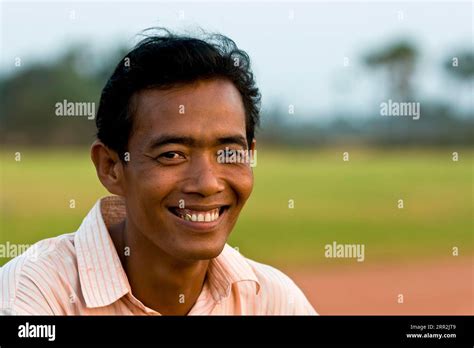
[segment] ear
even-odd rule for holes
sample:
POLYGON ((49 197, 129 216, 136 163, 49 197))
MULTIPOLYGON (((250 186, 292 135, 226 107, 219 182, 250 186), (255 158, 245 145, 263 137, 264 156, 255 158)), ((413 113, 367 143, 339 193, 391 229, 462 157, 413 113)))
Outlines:
POLYGON ((123 165, 117 153, 106 146, 100 141, 96 140, 91 147, 91 158, 96 168, 97 175, 102 184, 110 193, 121 196, 124 196, 124 184, 123 165))
POLYGON ((250 145, 250 149, 252 152, 256 150, 256 139, 254 138, 251 143, 250 145))
POLYGON ((252 152, 248 155, 251 155, 251 169, 253 173, 253 167, 256 166, 256 161, 257 159, 256 154, 257 156, 256 149, 256 140, 257 139, 253 138, 252 142, 251 142, 249 151, 251 151, 252 152))

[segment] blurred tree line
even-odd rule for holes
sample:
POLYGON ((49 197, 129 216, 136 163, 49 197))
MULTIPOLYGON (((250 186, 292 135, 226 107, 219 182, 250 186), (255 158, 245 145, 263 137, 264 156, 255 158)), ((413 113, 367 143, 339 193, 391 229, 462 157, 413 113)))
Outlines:
POLYGON ((296 125, 288 121, 288 115, 280 108, 268 111, 269 117, 263 117, 263 132, 258 140, 296 145, 323 145, 355 143, 385 146, 384 145, 410 146, 414 145, 441 146, 458 144, 471 146, 474 142, 474 97, 473 93, 474 75, 474 53, 471 48, 459 51, 445 57, 443 64, 437 68, 444 70, 450 83, 446 90, 446 95, 455 95, 460 98, 453 98, 448 102, 444 100, 421 100, 413 82, 416 72, 419 53, 414 44, 406 39, 390 43, 387 47, 368 52, 363 58, 365 67, 374 73, 381 70, 384 78, 379 88, 385 89, 385 98, 379 102, 390 100, 397 102, 421 102, 421 116, 417 121, 410 117, 381 117, 378 102, 369 113, 355 115, 356 111, 351 111, 350 115, 341 111, 328 117, 329 121, 312 122, 307 120, 296 125), (456 102, 461 100, 464 95, 468 97, 468 108, 461 108, 456 102))
MULTIPOLYGON (((421 118, 415 121, 410 117, 381 117, 377 105, 369 115, 350 115, 340 112, 328 116, 324 122, 316 122, 310 114, 305 116, 306 121, 292 122, 286 107, 275 107, 269 110, 264 107, 262 114, 262 128, 259 134, 259 141, 276 144, 297 145, 327 145, 350 142, 383 145, 437 145, 472 144, 474 137, 473 100, 472 89, 474 81, 474 54, 470 48, 446 56, 444 64, 438 68, 443 69, 452 81, 449 89, 456 88, 459 95, 470 95, 469 107, 467 112, 454 103, 436 100, 419 100, 413 84, 419 53, 412 43, 402 40, 368 53, 363 58, 366 70, 383 72, 386 97, 396 101, 421 101, 421 118)), ((106 54, 89 51, 86 45, 78 45, 70 48, 67 52, 51 62, 34 64, 27 67, 19 66, 13 74, 0 77, 0 142, 5 145, 89 145, 95 137, 95 122, 84 117, 56 117, 55 104, 64 100, 75 102, 95 102, 97 109, 101 91, 116 64, 126 53, 127 49, 121 47, 106 54)))
POLYGON ((93 52, 85 45, 79 44, 69 48, 63 55, 48 63, 37 63, 26 67, 18 66, 12 75, 0 77, 0 141, 4 144, 49 145, 75 145, 90 144, 95 138, 95 120, 89 120, 85 117, 58 117, 55 113, 55 104, 66 100, 72 102, 95 102, 95 112, 98 108, 101 91, 116 65, 121 60, 128 50, 123 47, 118 48, 107 53, 99 52, 93 52))

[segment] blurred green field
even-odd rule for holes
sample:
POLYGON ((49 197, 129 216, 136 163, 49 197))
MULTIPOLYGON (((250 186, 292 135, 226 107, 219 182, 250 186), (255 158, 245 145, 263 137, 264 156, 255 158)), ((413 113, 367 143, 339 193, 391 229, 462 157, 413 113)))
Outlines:
MULTIPOLYGON (((261 148, 258 152, 254 191, 230 239, 230 244, 239 248, 242 253, 251 258, 276 265, 310 265, 329 262, 324 257, 324 245, 336 241, 340 243, 365 243, 365 261, 393 260, 450 255, 453 246, 459 247, 460 254, 472 254, 474 250, 472 237, 473 227, 473 184, 472 167, 474 154, 472 149, 407 149, 394 151, 357 148, 353 149, 333 148, 318 150, 273 149, 261 148), (460 161, 453 162, 451 156, 452 151, 459 151, 460 161), (343 151, 349 151, 350 159, 347 163, 342 160, 343 151), (397 209, 397 199, 404 199, 404 209, 397 209), (290 198, 294 201, 294 209, 288 207, 290 198)), ((0 242, 29 244, 44 238, 75 231, 88 211, 99 197, 107 194, 98 181, 87 148, 72 148, 67 150, 17 148, 0 151, 1 165, 0 242), (76 199, 76 209, 69 208, 69 199, 76 199), (16 163, 14 154, 21 151, 22 160, 16 163)), ((0 258, 0 265, 9 260, 0 258)), ((354 262, 352 259, 337 262, 354 262)))

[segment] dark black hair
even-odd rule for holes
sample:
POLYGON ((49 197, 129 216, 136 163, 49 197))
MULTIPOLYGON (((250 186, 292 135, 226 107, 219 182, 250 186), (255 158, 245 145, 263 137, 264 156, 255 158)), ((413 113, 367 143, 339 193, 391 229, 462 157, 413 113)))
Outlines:
POLYGON ((155 28, 152 35, 148 35, 133 48, 119 63, 102 91, 100 102, 96 117, 97 138, 110 148, 117 152, 123 160, 123 154, 127 151, 129 138, 133 129, 133 116, 132 97, 141 90, 152 88, 166 89, 200 80, 215 78, 224 78, 232 82, 241 94, 246 115, 246 134, 249 147, 254 137, 256 128, 259 124, 260 94, 255 82, 253 74, 250 68, 250 60, 248 54, 238 48, 234 41, 224 35, 216 34, 206 34, 204 39, 175 34, 163 28, 155 28))

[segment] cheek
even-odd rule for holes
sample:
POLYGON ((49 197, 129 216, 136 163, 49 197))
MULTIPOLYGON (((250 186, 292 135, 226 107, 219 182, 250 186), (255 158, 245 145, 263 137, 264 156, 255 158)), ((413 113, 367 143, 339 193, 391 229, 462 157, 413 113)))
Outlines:
POLYGON ((250 167, 247 167, 237 171, 234 171, 232 175, 228 175, 229 180, 228 181, 232 189, 237 196, 239 202, 237 203, 241 206, 246 202, 250 195, 252 191, 253 187, 253 173, 250 167))
POLYGON ((175 185, 176 176, 166 172, 167 171, 160 172, 159 175, 156 171, 148 170, 135 170, 130 173, 127 178, 127 198, 131 199, 142 211, 151 211, 156 215, 156 210, 160 205, 164 197, 166 197, 173 189, 175 185))

